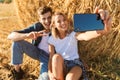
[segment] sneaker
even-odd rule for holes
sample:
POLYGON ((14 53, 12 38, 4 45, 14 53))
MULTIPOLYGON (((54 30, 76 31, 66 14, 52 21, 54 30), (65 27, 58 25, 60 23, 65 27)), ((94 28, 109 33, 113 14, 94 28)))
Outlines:
POLYGON ((18 72, 14 69, 11 71, 13 75, 13 80, 19 80, 23 78, 24 73, 22 69, 21 68, 19 72, 18 72))

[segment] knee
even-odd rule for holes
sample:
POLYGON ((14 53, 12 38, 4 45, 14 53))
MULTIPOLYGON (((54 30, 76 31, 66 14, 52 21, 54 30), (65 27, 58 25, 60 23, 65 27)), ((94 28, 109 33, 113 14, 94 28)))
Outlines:
POLYGON ((24 40, 19 40, 21 41, 15 41, 11 44, 15 44, 13 45, 17 44, 18 45, 24 43, 24 40))
POLYGON ((12 46, 20 45, 23 41, 14 41, 12 44, 12 46))
MULTIPOLYGON (((73 74, 68 74, 66 75, 65 80, 79 80, 80 79, 80 76, 76 76, 76 75, 79 75, 79 74, 73 75, 73 74)), ((81 75, 81 74, 80 74, 81 75)))
POLYGON ((12 44, 13 49, 14 48, 18 46, 22 46, 20 45, 24 44, 24 40, 19 40, 21 41, 14 41, 12 44))
POLYGON ((68 72, 67 76, 66 74, 66 80, 79 80, 80 76, 81 78, 82 73, 82 69, 80 67, 76 66, 74 67, 69 71, 71 72, 68 72))
POLYGON ((52 59, 52 63, 55 64, 61 62, 63 62, 63 58, 62 57, 60 54, 55 54, 52 59))
POLYGON ((65 78, 65 80, 74 80, 74 76, 71 74, 67 74, 65 78))

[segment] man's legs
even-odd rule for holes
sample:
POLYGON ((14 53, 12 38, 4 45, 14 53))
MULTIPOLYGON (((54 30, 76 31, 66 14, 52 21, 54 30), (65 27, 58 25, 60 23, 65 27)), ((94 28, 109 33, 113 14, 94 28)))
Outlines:
MULTIPOLYGON (((23 41, 18 41, 13 43, 12 48, 12 59, 11 63, 15 66, 15 70, 19 72, 20 68, 20 64, 22 64, 23 60, 22 62, 23 58, 23 53, 27 53, 26 54, 34 59, 42 61, 41 62, 41 73, 40 73, 42 77, 42 75, 45 71, 46 73, 48 69, 47 67, 48 63, 48 58, 49 58, 48 54, 44 51, 39 49, 30 43, 26 41, 21 40, 23 41)), ((47 80, 46 78, 45 80, 47 80)))
POLYGON ((37 60, 39 60, 39 49, 38 49, 30 43, 26 41, 22 41, 24 40, 20 41, 13 42, 12 47, 12 53, 11 58, 12 56, 11 62, 13 65, 17 65, 22 64, 23 60, 23 53, 25 53, 29 56, 37 60))
POLYGON ((39 51, 42 53, 39 54, 40 66, 40 75, 38 80, 49 80, 48 75, 48 66, 49 54, 42 50, 39 51))

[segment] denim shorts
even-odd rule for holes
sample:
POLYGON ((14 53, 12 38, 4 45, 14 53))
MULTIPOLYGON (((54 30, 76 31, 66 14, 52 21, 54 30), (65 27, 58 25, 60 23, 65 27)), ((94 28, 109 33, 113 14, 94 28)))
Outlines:
POLYGON ((74 60, 64 60, 65 68, 65 75, 75 66, 79 66, 82 70, 82 74, 81 78, 84 80, 88 80, 87 74, 84 66, 82 61, 80 59, 76 59, 74 60))

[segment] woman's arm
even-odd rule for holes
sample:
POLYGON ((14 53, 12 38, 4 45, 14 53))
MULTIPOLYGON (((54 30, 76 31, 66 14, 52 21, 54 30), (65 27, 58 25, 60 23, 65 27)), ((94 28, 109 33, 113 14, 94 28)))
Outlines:
POLYGON ((97 37, 101 35, 101 34, 96 31, 87 31, 83 33, 76 33, 76 39, 78 40, 82 40, 87 41, 97 37))
POLYGON ((95 38, 96 38, 104 34, 108 33, 111 29, 112 22, 111 18, 108 13, 108 12, 101 9, 96 11, 98 12, 96 13, 99 13, 101 17, 102 21, 103 19, 104 25, 104 30, 91 31, 87 31, 82 33, 78 33, 76 34, 76 38, 79 40, 83 40, 87 41, 92 39, 95 38))
POLYGON ((55 49, 53 45, 49 44, 49 53, 50 53, 48 65, 48 73, 50 80, 54 80, 54 75, 52 73, 52 58, 55 53, 55 49))

